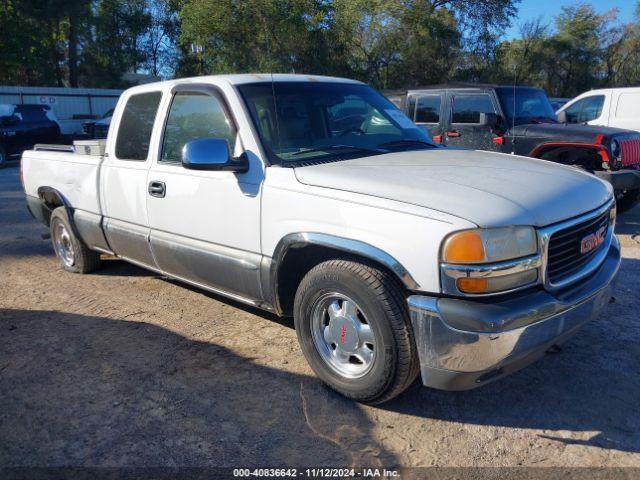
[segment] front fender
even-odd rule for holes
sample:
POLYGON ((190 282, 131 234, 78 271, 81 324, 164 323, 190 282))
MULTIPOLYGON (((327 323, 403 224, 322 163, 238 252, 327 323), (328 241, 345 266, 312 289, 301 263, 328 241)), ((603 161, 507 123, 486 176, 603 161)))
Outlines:
POLYGON ((378 248, 364 242, 323 233, 305 232, 287 234, 278 244, 274 253, 273 260, 276 265, 280 263, 289 249, 297 246, 306 245, 316 245, 325 247, 351 254, 358 255, 369 259, 384 266, 397 276, 406 288, 419 291, 420 287, 405 267, 400 264, 395 258, 378 248))
POLYGON ((265 296, 273 306, 276 312, 282 314, 285 309, 279 296, 283 264, 287 254, 293 250, 310 246, 326 249, 326 258, 330 258, 337 253, 341 253, 365 259, 384 268, 390 272, 410 291, 420 291, 420 286, 408 271, 397 259, 380 249, 365 242, 324 233, 312 232, 298 232, 285 235, 278 243, 271 260, 262 266, 263 290, 265 296))
POLYGON ((569 151, 575 150, 586 151, 599 155, 603 163, 608 163, 610 159, 609 154, 605 146, 600 143, 570 142, 559 142, 555 141, 553 142, 545 142, 535 147, 528 155, 529 156, 535 158, 541 158, 546 153, 552 150, 569 151))

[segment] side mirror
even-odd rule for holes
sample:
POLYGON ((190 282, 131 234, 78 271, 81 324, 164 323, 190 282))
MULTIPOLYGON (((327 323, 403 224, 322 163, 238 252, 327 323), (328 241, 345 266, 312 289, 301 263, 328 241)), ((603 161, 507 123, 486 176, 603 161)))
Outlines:
POLYGON ((182 164, 184 168, 195 170, 224 171, 229 171, 241 173, 247 171, 249 167, 248 159, 243 155, 237 158, 231 157, 227 140, 215 138, 209 138, 207 139, 199 139, 190 141, 185 144, 182 151, 182 164))
POLYGON ((565 111, 560 111, 556 114, 558 122, 563 123, 567 123, 567 116, 565 111))
POLYGON ((494 128, 498 127, 500 123, 500 118, 497 114, 493 113, 480 113, 480 125, 489 127, 494 128))

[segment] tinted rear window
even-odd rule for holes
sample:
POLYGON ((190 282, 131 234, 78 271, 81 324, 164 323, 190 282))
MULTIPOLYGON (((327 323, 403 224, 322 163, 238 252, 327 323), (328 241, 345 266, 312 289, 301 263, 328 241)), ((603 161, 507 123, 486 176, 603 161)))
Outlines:
POLYGON ((116 158, 124 160, 134 160, 143 161, 147 158, 153 126, 161 97, 161 92, 150 92, 130 96, 126 104, 118 129, 116 144, 116 158))
POLYGON ((480 113, 495 113, 495 111, 490 96, 486 94, 464 94, 462 95, 456 95, 453 100, 452 117, 452 123, 461 123, 476 124, 480 122, 480 113))
POLYGON ((441 97, 438 95, 426 95, 418 97, 415 118, 415 122, 420 123, 438 123, 440 120, 440 111, 441 97))
POLYGON ((15 110, 15 114, 17 114, 21 117, 24 122, 49 121, 48 117, 46 115, 46 111, 45 107, 34 105, 35 106, 27 105, 18 105, 15 110))

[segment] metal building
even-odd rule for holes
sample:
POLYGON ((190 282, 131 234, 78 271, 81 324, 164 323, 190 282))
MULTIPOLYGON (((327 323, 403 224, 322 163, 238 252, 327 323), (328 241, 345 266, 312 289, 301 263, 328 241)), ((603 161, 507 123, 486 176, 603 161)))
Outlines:
POLYGON ((38 87, 0 86, 0 104, 45 104, 51 106, 59 122, 62 132, 69 135, 82 133, 82 123, 90 119, 99 118, 110 109, 115 107, 118 99, 123 90, 113 89, 39 87, 38 87))

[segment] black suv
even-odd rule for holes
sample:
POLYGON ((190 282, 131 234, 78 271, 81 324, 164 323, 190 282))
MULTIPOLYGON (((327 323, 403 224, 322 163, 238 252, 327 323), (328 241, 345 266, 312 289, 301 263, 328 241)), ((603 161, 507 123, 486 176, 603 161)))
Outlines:
POLYGON ((435 142, 448 146, 487 150, 528 156, 580 167, 611 183, 615 190, 620 212, 633 207, 640 199, 640 133, 609 127, 560 123, 544 91, 538 88, 471 84, 450 84, 446 85, 413 89, 406 91, 386 92, 387 97, 407 114, 414 122, 427 130, 435 142))
POLYGON ((61 143, 61 130, 49 105, 34 105, 24 104, 20 105, 0 104, 0 168, 6 166, 8 160, 19 157, 23 151, 31 148, 38 143, 61 143))

